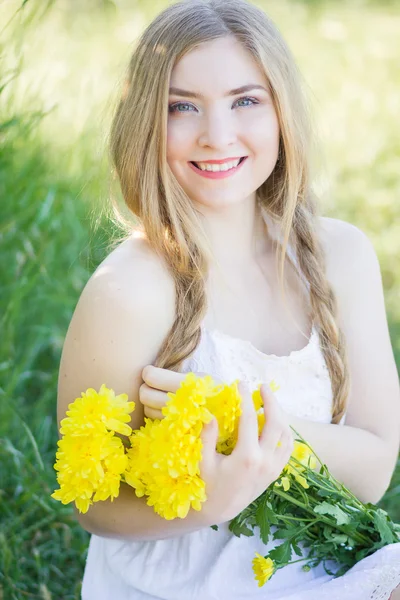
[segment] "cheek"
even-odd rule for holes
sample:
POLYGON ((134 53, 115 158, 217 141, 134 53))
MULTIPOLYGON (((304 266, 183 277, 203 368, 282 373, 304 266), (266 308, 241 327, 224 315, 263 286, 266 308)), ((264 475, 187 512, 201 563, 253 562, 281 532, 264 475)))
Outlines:
POLYGON ((265 114, 260 118, 252 120, 246 127, 246 136, 256 157, 258 155, 263 156, 268 155, 272 158, 276 158, 279 150, 279 139, 280 135, 279 126, 276 116, 273 114, 265 114))
POLYGON ((187 160, 191 156, 190 151, 195 140, 196 133, 193 126, 189 122, 184 123, 182 118, 180 122, 172 120, 168 123, 167 130, 167 161, 179 160, 183 159, 187 160))

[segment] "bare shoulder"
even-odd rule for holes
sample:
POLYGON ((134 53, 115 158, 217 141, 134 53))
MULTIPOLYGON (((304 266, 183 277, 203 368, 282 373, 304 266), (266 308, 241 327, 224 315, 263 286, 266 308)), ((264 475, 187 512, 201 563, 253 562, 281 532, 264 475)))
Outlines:
MULTIPOLYGON (((70 323, 63 348, 59 374, 58 395, 58 419, 63 418, 69 403, 89 387, 98 389, 103 383, 118 393, 129 393, 129 400, 137 401, 142 369, 148 364, 152 364, 165 337, 173 324, 175 316, 175 290, 173 280, 162 260, 152 250, 145 239, 131 237, 118 246, 99 266, 88 281, 80 297, 70 323)), ((139 423, 141 418, 138 405, 133 420, 139 423)))
POLYGON ((319 225, 320 239, 325 254, 328 279, 335 285, 347 284, 349 276, 353 276, 355 270, 362 268, 370 268, 379 269, 378 259, 375 250, 371 241, 368 237, 361 229, 354 225, 339 219, 324 217, 319 217, 319 225))
POLYGON ((175 289, 173 280, 164 262, 152 249, 145 238, 132 236, 123 242, 109 254, 92 275, 82 293, 80 303, 85 302, 87 298, 91 303, 95 297, 97 302, 112 303, 116 308, 133 312, 140 307, 148 310, 157 309, 155 319, 159 314, 164 315, 174 310, 175 289))

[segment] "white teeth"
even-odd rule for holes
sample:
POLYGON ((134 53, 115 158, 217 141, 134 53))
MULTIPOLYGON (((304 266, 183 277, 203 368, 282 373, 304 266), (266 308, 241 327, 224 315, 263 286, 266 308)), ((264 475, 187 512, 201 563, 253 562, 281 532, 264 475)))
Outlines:
POLYGON ((217 172, 222 171, 226 171, 233 168, 237 167, 240 161, 240 159, 238 159, 234 161, 230 161, 222 164, 212 164, 205 162, 199 162, 195 163, 201 170, 206 171, 217 172))

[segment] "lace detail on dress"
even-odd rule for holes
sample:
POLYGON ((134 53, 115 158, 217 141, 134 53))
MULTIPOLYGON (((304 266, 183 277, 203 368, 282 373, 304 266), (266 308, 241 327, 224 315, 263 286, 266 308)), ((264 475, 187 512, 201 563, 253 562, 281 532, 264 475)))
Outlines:
POLYGON ((301 594, 294 594, 284 598, 288 600, 331 600, 335 599, 346 600, 389 600, 391 594, 400 583, 400 543, 388 545, 355 565, 344 576, 324 582, 322 586, 319 580, 311 581, 309 586, 302 588, 301 594))
POLYGON ((332 393, 329 375, 319 344, 318 332, 313 328, 309 341, 303 349, 293 351, 287 356, 268 355, 258 350, 251 342, 230 336, 217 330, 209 330, 203 326, 200 343, 193 355, 186 360, 182 367, 182 372, 205 372, 224 382, 230 383, 236 379, 244 381, 254 390, 259 383, 269 383, 273 378, 280 387, 276 396, 284 410, 301 418, 327 423, 331 422, 332 406, 332 393))

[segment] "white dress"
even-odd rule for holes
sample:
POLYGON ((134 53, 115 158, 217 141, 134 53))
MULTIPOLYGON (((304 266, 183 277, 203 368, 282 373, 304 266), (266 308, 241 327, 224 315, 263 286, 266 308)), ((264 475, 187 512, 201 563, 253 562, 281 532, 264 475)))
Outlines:
MULTIPOLYGON (((279 570, 263 587, 259 588, 253 574, 251 564, 255 551, 263 555, 280 542, 276 540, 265 546, 257 536, 236 538, 229 530, 227 524, 222 524, 218 531, 208 528, 170 539, 144 542, 121 541, 92 535, 90 542, 82 590, 82 600, 269 600, 388 600, 393 589, 400 585, 400 543, 388 545, 357 564, 343 576, 335 579, 326 573, 322 565, 308 572, 301 571, 302 563, 293 564, 279 570)), ((276 395, 284 410, 299 417, 322 423, 329 423, 331 419, 332 395, 329 374, 319 345, 318 332, 314 329, 307 345, 302 349, 283 357, 263 354, 249 342, 203 327, 201 341, 193 355, 185 361, 183 371, 206 372, 227 383, 239 378, 255 387, 258 382, 274 379, 281 385, 276 395)))

